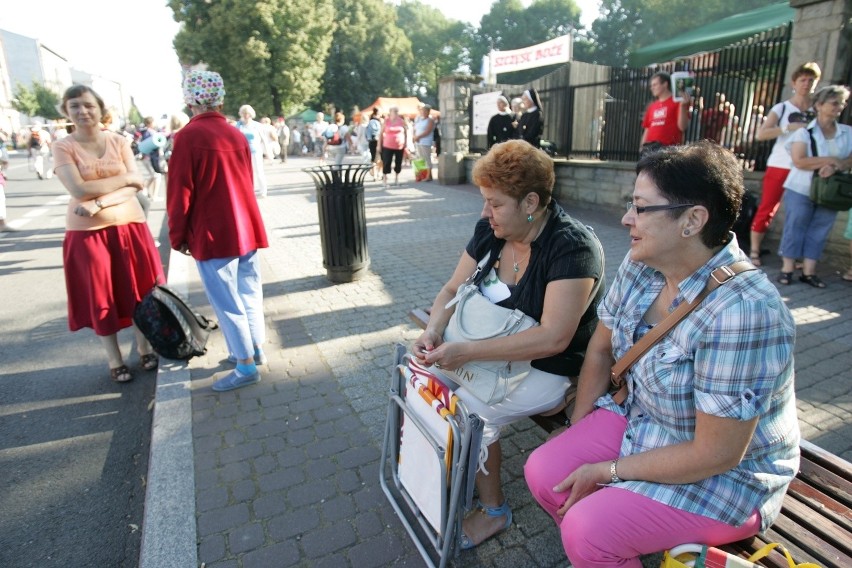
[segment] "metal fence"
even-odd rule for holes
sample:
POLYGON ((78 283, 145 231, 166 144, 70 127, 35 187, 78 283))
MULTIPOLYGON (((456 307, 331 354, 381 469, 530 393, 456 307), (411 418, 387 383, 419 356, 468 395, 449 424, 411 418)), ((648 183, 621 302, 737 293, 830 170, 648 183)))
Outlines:
MULTIPOLYGON (((657 71, 689 71, 694 75, 696 90, 685 141, 711 139, 734 151, 746 170, 764 170, 772 142, 758 142, 754 136, 772 105, 782 100, 791 30, 789 24, 760 34, 723 49, 648 68, 611 69, 609 79, 583 84, 575 82, 565 90, 567 96, 564 104, 575 124, 564 130, 560 146, 568 150, 561 152, 569 157, 633 161, 638 158, 644 111, 650 101, 649 85, 651 76, 657 71)), ((553 92, 550 108, 560 103, 553 92)))

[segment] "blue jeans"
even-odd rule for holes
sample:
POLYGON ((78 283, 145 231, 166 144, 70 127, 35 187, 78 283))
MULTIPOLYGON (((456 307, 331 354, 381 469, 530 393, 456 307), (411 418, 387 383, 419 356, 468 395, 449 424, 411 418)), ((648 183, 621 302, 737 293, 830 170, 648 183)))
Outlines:
POLYGON ((239 257, 231 257, 197 261, 198 268, 208 299, 216 314, 228 347, 229 353, 243 360, 253 358, 254 348, 263 344, 265 340, 265 329, 263 309, 263 297, 259 255, 256 250, 239 257))
POLYGON ((787 258, 804 258, 814 260, 819 260, 824 248, 838 212, 817 205, 807 196, 786 189, 783 198, 785 213, 784 226, 779 249, 779 255, 787 258))

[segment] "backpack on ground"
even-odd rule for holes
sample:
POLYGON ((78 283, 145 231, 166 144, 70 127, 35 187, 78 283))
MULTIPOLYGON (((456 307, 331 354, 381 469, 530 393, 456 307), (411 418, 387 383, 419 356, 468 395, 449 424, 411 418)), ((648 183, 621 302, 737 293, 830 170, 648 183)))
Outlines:
POLYGON ((164 358, 182 360, 189 360, 193 357, 205 354, 209 334, 219 326, 195 311, 186 300, 166 286, 157 284, 135 308, 133 319, 135 324, 148 340, 155 352, 164 358))

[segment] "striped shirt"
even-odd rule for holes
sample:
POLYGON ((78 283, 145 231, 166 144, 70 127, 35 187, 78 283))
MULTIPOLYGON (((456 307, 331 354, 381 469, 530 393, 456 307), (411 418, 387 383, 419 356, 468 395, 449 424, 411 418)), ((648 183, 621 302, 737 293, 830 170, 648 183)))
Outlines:
MULTIPOLYGON (((617 485, 671 506, 740 527, 755 509, 760 511, 763 531, 777 518, 786 489, 798 469, 800 437, 795 404, 793 358, 795 323, 777 291, 761 270, 742 273, 713 292, 703 302, 633 365, 627 376, 629 395, 623 406, 617 406, 608 394, 598 400, 597 405, 629 418, 619 456, 626 456, 694 439, 696 412, 746 421, 759 416, 757 427, 742 461, 731 470, 692 484, 665 484, 642 481, 624 481, 617 485)), ((599 309, 600 320, 612 331, 613 356, 620 359, 647 328, 642 318, 664 286, 664 275, 647 266, 630 260, 628 254, 599 309)), ((734 240, 688 278, 681 282, 675 304, 693 300, 704 288, 712 270, 746 258, 734 240)))

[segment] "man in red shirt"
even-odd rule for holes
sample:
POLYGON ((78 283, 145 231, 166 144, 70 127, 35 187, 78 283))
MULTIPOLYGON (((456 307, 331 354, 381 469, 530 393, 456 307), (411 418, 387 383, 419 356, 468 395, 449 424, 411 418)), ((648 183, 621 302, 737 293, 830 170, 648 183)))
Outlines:
POLYGON ((214 391, 227 391, 260 382, 257 366, 267 363, 262 348, 265 338, 262 288, 258 250, 268 246, 266 233, 254 193, 251 153, 247 139, 239 130, 228 124, 221 111, 225 94, 221 75, 207 71, 190 71, 185 76, 183 86, 185 103, 192 109, 193 119, 175 135, 169 166, 167 202, 170 241, 172 248, 195 258, 201 278, 210 303, 217 315, 235 369, 212 385, 214 391))
POLYGON ((692 100, 686 92, 681 93, 682 100, 678 102, 673 99, 671 88, 671 76, 664 72, 657 72, 651 77, 650 90, 656 100, 649 104, 646 110, 642 124, 644 129, 640 144, 640 155, 664 147, 683 143, 683 133, 687 127, 689 119, 689 108, 692 100))

